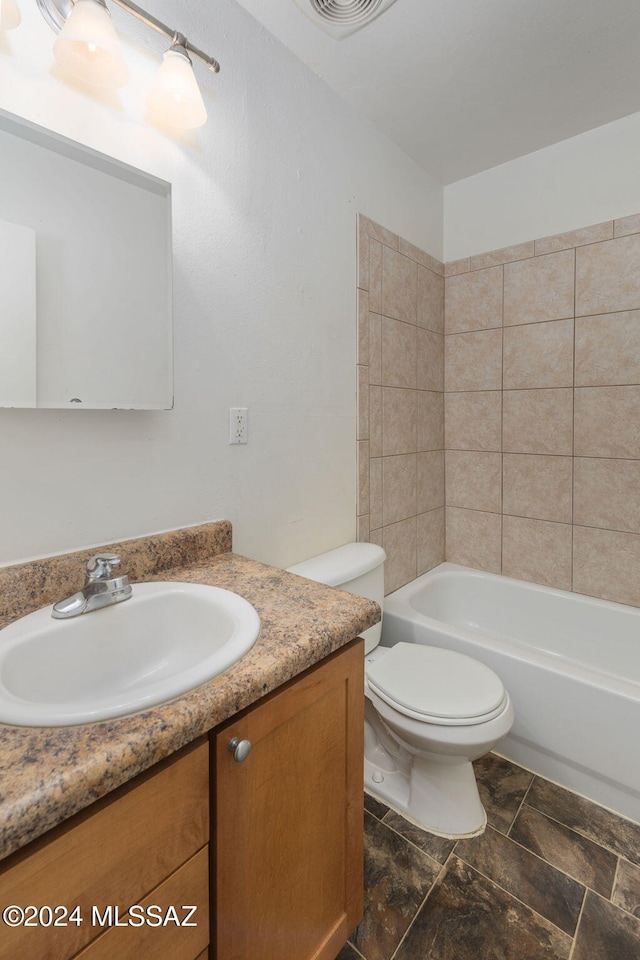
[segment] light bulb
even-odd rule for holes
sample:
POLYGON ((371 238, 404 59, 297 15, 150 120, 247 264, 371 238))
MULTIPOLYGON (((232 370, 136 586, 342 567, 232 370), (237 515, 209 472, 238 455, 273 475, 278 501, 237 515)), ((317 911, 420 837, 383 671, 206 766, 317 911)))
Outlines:
POLYGON ((53 49, 56 60, 64 70, 74 77, 92 85, 108 88, 117 88, 125 85, 129 78, 129 71, 123 60, 119 41, 111 20, 109 12, 103 0, 76 0, 74 7, 55 41, 53 49))
POLYGON ((146 101, 150 118, 157 122, 182 129, 192 129, 205 125, 207 118, 207 112, 192 68, 191 61, 184 46, 180 44, 175 44, 164 54, 163 61, 156 75, 146 101))
POLYGON ((7 31, 17 28, 21 22, 21 14, 16 2, 16 0, 0 0, 0 30, 7 31))

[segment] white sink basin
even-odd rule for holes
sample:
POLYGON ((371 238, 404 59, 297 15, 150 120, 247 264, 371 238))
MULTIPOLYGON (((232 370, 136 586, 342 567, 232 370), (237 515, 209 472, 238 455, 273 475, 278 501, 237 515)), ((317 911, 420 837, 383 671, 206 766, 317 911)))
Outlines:
POLYGON ((171 700, 223 672, 250 650, 260 631, 260 619, 254 608, 237 594, 211 586, 174 582, 135 584, 131 599, 66 620, 53 620, 50 607, 35 612, 0 630, 0 722, 28 726, 65 726, 123 716, 171 700))

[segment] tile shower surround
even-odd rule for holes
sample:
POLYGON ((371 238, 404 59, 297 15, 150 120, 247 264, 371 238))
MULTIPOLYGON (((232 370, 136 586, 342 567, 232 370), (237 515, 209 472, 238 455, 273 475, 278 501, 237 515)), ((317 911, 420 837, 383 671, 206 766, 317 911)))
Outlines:
POLYGON ((385 576, 388 593, 444 560, 444 269, 442 263, 360 214, 358 221, 358 525, 358 539, 382 544, 387 554, 385 576))
POLYGON ((603 598, 640 606, 640 580, 627 572, 640 566, 640 214, 441 265, 426 254, 361 215, 358 224, 358 462, 359 466, 358 537, 383 544, 388 554, 388 593, 439 563, 445 556, 443 517, 446 511, 446 560, 603 598))

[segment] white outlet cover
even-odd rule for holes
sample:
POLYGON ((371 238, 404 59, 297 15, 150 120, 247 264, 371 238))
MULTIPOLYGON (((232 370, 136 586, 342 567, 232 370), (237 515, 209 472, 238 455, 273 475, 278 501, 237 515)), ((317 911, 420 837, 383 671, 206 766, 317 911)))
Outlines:
POLYGON ((389 8, 397 0, 293 0, 296 6, 327 34, 335 39, 343 39, 363 28, 389 8))

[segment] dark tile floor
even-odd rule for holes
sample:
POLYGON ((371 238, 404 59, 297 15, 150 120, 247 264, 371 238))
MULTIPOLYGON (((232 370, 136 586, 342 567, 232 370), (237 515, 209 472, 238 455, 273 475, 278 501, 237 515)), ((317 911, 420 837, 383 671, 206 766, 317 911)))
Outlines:
POLYGON ((418 828, 371 796, 365 796, 365 917, 336 960, 529 960, 640 960, 640 827, 497 756, 489 755, 474 765, 489 823, 482 837, 456 841, 442 839, 418 828))

